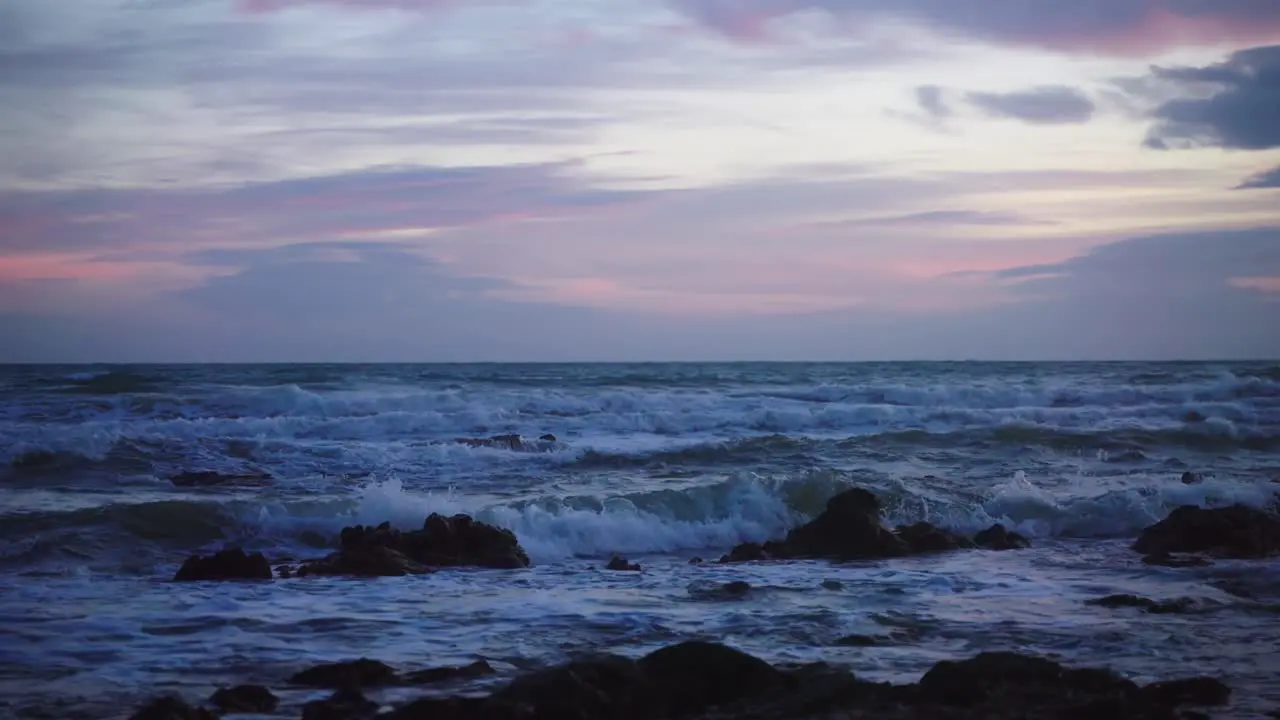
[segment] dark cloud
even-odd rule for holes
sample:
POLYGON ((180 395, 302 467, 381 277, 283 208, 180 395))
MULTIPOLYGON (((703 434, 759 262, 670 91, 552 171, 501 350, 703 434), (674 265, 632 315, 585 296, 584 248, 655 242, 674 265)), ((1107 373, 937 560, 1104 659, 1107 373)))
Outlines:
POLYGON ((1280 188, 1280 167, 1268 171, 1259 173, 1247 179, 1236 188, 1238 189, 1257 189, 1280 188))
POLYGON ((930 118, 937 120, 942 120, 952 115, 952 110, 947 104, 944 97, 944 90, 940 87, 932 85, 927 85, 916 88, 916 98, 919 105, 930 118))
POLYGON ((1154 79, 1171 83, 1184 94, 1160 104, 1152 114, 1155 124, 1146 137, 1146 146, 1156 149, 1195 147, 1220 147, 1234 149, 1256 150, 1280 147, 1280 45, 1253 48, 1235 53, 1225 62, 1205 67, 1156 68, 1153 72, 1154 79))
POLYGON ((1094 102, 1078 90, 1063 86, 1048 86, 1010 93, 990 93, 976 92, 967 94, 965 99, 991 116, 1015 119, 1028 123, 1041 125, 1086 123, 1092 118, 1095 108, 1094 102))
POLYGON ((880 18, 904 18, 945 32, 988 41, 1038 46, 1070 51, 1143 54, 1181 45, 1269 37, 1280 28, 1280 4, 1266 0, 671 0, 677 7, 708 26, 737 39, 757 40, 767 36, 763 29, 771 19, 806 11, 822 11, 857 28, 859 23, 880 18))

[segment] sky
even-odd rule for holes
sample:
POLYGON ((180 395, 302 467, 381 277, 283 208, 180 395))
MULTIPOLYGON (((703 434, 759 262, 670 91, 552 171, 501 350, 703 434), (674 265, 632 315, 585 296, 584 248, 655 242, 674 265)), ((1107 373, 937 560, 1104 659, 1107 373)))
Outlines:
POLYGON ((1280 357, 1280 3, 1275 0, 50 0, 6 0, 0 6, 0 356, 0 362, 66 362, 1231 359, 1280 357))

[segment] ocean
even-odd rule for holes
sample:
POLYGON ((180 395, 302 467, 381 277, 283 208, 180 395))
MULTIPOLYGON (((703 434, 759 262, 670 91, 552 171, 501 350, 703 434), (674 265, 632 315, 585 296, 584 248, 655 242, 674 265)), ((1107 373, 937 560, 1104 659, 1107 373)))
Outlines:
MULTIPOLYGON (((775 364, 0 366, 0 717, 115 719, 160 692, 202 701, 218 686, 253 680, 280 689, 288 718, 320 692, 287 689, 286 678, 309 665, 365 656, 406 667, 464 664, 484 657, 506 677, 598 649, 635 656, 686 638, 714 638, 776 663, 826 660, 871 679, 912 682, 934 663, 997 648, 1042 654, 1076 666, 1106 666, 1142 682, 1194 674, 1218 674, 1235 690, 1223 717, 1254 717, 1280 708, 1280 561, 1222 561, 1200 568, 1149 567, 1128 547, 1139 532, 1179 506, 1271 505, 1280 489, 1280 369, 1278 363, 971 363, 775 364), (309 578, 259 583, 172 583, 172 576, 187 555, 233 546, 264 552, 274 563, 324 555, 345 525, 387 522, 412 530, 431 512, 464 513, 514 531, 534 563, 526 570, 444 570, 431 575, 367 580, 309 578), (820 512, 829 496, 854 485, 879 494, 890 523, 925 521, 970 534, 999 521, 1032 539, 1032 549, 997 553, 978 549, 858 564, 806 561, 721 565, 713 562, 737 543, 775 538, 820 512), (1086 600, 1114 593, 1193 600, 1189 612, 1163 615, 1089 606, 1086 600), (183 472, 242 476, 224 485, 181 481, 183 472), (604 570, 615 553, 643 566, 639 574, 604 570), (457 442, 520 434, 528 446, 457 442), (745 580, 751 591, 728 597, 717 588, 745 580), (851 634, 877 638, 871 647, 841 642, 851 634)), ((415 694, 391 688, 374 696, 390 704, 415 694)))

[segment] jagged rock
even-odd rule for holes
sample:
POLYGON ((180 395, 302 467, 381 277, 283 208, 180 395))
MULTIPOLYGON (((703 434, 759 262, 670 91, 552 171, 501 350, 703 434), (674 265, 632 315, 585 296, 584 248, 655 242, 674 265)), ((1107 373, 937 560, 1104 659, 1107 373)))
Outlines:
POLYGON ((453 442, 475 448, 489 448, 529 453, 552 452, 562 447, 554 435, 545 434, 536 440, 527 439, 517 434, 507 434, 484 438, 458 438, 453 442))
POLYGON ((620 656, 604 655, 521 676, 492 697, 498 706, 530 708, 534 717, 592 719, 645 717, 643 710, 649 702, 642 673, 635 661, 620 656))
POLYGON ((1167 555, 1171 553, 1208 553, 1231 558, 1258 558, 1280 554, 1280 517, 1265 511, 1241 505, 1235 505, 1227 508, 1206 509, 1193 506, 1179 507, 1163 520, 1145 529, 1132 547, 1135 551, 1148 555, 1167 555))
POLYGON ((971 548, 976 545, 967 538, 924 522, 920 522, 909 526, 899 526, 896 530, 896 534, 907 544, 910 554, 920 554, 941 552, 964 548, 971 548))
POLYGON ((464 666, 431 668, 410 673, 403 678, 403 684, 416 685, 434 684, 466 679, 472 679, 495 674, 496 670, 483 659, 464 666))
POLYGON ((295 674, 289 681, 294 684, 322 688, 355 688, 383 686, 396 684, 400 680, 395 670, 382 662, 365 658, 352 661, 319 665, 295 674))
POLYGON ((278 698, 266 687, 255 685, 243 685, 230 688, 220 688, 210 697, 210 702, 220 710, 229 713, 271 713, 275 711, 279 702, 278 698))
POLYGON ((1184 612, 1192 608, 1194 604, 1190 598, 1179 598, 1167 601, 1157 601, 1130 594, 1118 594, 1088 601, 1084 604, 1109 608, 1116 608, 1131 607, 1143 609, 1152 614, 1170 614, 1184 612))
POLYGON ((468 515, 457 515, 449 518, 433 513, 425 521, 422 530, 402 532, 385 523, 375 527, 359 525, 344 528, 340 535, 341 550, 321 560, 304 564, 298 571, 298 575, 349 575, 364 576, 420 574, 439 567, 473 566, 497 569, 516 569, 530 566, 528 556, 510 531, 475 521, 468 515))
POLYGON ((1204 476, 1202 473, 1187 471, 1181 475, 1181 482, 1185 485, 1198 484, 1204 481, 1204 476))
POLYGON ((640 565, 631 563, 624 557, 615 555, 606 566, 606 569, 612 571, 627 571, 638 572, 642 570, 640 565))
POLYGON ((356 689, 340 689, 328 698, 307 702, 302 709, 301 720, 369 720, 377 715, 379 708, 378 704, 368 699, 356 689))
POLYGON ((204 708, 193 707, 180 698, 169 696, 157 698, 147 703, 132 714, 129 720, 215 720, 216 716, 204 708))
POLYGON ((1018 533, 1007 530, 1002 524, 996 524, 991 527, 976 534, 973 540, 974 544, 982 548, 999 551, 1022 549, 1030 547, 1030 543, 1028 539, 1018 533))
POLYGON ((239 547, 221 551, 210 557, 194 556, 187 559, 172 579, 176 582, 244 580, 269 580, 273 578, 270 564, 261 553, 247 554, 239 547))

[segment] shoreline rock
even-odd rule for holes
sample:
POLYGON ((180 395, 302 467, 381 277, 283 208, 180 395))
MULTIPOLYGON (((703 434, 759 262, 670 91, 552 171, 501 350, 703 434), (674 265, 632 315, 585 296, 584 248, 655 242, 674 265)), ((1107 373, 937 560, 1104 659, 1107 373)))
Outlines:
MULTIPOLYGON (((653 720, 679 718, 751 718, 757 720, 836 716, 894 718, 898 720, 1006 717, 1029 717, 1064 720, 1095 716, 1176 720, 1181 706, 1218 706, 1228 704, 1232 690, 1216 678, 1201 677, 1167 680, 1141 686, 1106 669, 1068 667, 1043 657, 1006 652, 985 652, 964 660, 939 661, 912 685, 867 682, 848 671, 821 662, 795 667, 779 667, 724 644, 695 640, 664 647, 636 660, 614 655, 590 657, 521 675, 485 697, 425 697, 404 704, 377 717, 395 720, 508 720, 540 718, 573 718, 577 720, 653 720)), ((359 687, 347 685, 325 699, 308 702, 302 709, 303 720, 347 720, 373 717, 379 706, 362 694, 359 687)), ((133 716, 137 720, 213 717, 172 698, 154 701, 133 716), (153 706, 188 714, 147 715, 153 706)))
POLYGON ((174 582, 222 581, 238 580, 273 580, 271 565, 261 553, 246 554, 241 548, 230 548, 218 552, 211 556, 191 556, 183 564, 173 578, 174 582))
POLYGON ((997 524, 979 533, 972 539, 925 522, 889 529, 883 525, 879 500, 872 492, 855 487, 829 499, 824 511, 811 521, 791 530, 784 539, 762 543, 742 543, 720 558, 720 564, 772 560, 809 559, 828 559, 840 561, 885 559, 981 547, 994 550, 1013 550, 1031 546, 1026 538, 997 524))
POLYGON ((471 517, 462 514, 447 518, 433 513, 424 522, 422 529, 405 532, 392 528, 389 522, 373 527, 360 525, 343 528, 340 535, 340 550, 322 559, 304 563, 291 573, 302 578, 309 575, 369 577, 425 574, 442 567, 476 567, 494 569, 517 569, 531 566, 529 558, 511 531, 476 521, 471 517))
POLYGON ((1148 556, 1164 557, 1174 553, 1206 553, 1225 558, 1244 559, 1256 559, 1280 554, 1280 516, 1259 509, 1237 504, 1230 507, 1207 509, 1196 506, 1183 506, 1175 509, 1163 520, 1143 530, 1139 538, 1132 546, 1133 550, 1148 556))

